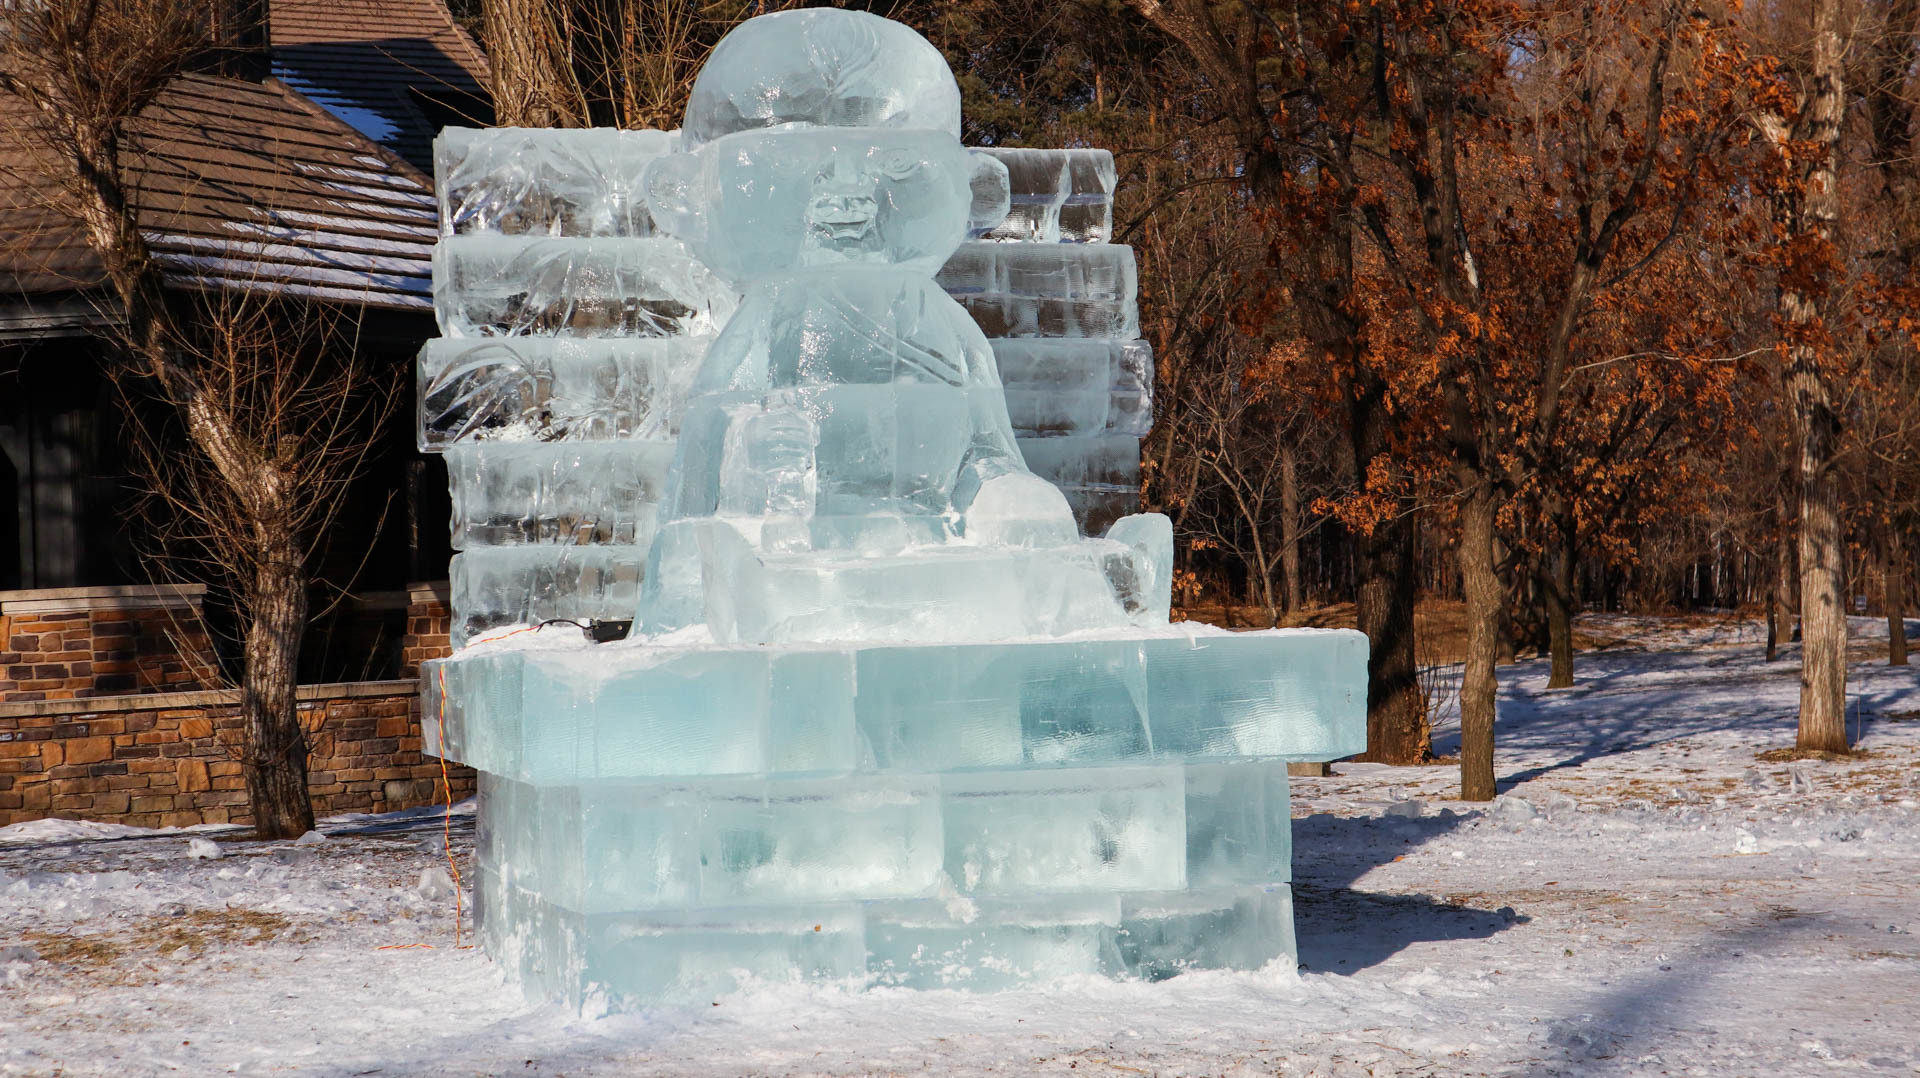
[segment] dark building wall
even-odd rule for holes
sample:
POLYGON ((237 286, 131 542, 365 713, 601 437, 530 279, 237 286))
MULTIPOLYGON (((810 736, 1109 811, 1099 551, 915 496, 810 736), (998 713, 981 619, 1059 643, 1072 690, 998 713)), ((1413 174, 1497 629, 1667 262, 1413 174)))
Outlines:
POLYGON ((116 403, 103 371, 97 347, 85 339, 58 339, 0 348, 0 515, 0 590, 140 583, 125 521, 126 482, 116 403))
MULTIPOLYGON (((86 338, 70 337, 0 345, 0 591, 142 585, 179 576, 141 561, 135 481, 129 474, 126 407, 109 380, 100 345, 86 338)), ((303 651, 301 681, 312 683, 395 677, 401 666, 401 637, 406 633, 405 588, 412 580, 445 578, 450 554, 447 525, 450 515, 444 464, 416 450, 413 366, 418 344, 433 332, 429 316, 371 313, 353 344, 386 381, 396 399, 362 475, 314 550, 313 625, 303 651)), ((230 677, 236 670, 235 627, 223 581, 207 578, 206 624, 230 677)), ((157 411, 157 430, 170 427, 165 411, 157 411)))

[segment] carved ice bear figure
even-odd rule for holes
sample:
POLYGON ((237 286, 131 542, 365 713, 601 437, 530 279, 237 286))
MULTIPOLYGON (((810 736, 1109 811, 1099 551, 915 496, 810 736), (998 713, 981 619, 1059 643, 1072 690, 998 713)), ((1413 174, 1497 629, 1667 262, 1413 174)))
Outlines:
MULTIPOLYGON (((1102 541, 1081 539, 1064 495, 1028 469, 1016 446, 991 348, 971 317, 932 278, 968 235, 989 229, 1007 213, 1007 170, 992 157, 968 151, 958 143, 958 88, 943 60, 927 41, 897 23, 854 12, 814 9, 751 19, 725 38, 695 83, 685 124, 685 152, 654 159, 644 179, 650 211, 661 229, 688 244, 710 269, 745 290, 741 304, 704 358, 682 429, 648 573, 641 621, 654 633, 706 621, 722 638, 755 639, 769 632, 832 634, 820 618, 765 610, 780 597, 743 597, 771 560, 881 558, 932 548, 1074 549, 1070 559, 1098 577, 1102 541)), ((935 600, 925 592, 958 583, 931 572, 891 576, 874 588, 898 590, 901 609, 935 600)), ((1041 627, 1089 616, 1102 625, 1125 619, 1077 601, 1041 627)), ((1103 582, 1106 608, 1126 607, 1103 582)), ((865 565, 844 580, 880 571, 865 565)), ((794 589, 791 580, 761 590, 794 589)))

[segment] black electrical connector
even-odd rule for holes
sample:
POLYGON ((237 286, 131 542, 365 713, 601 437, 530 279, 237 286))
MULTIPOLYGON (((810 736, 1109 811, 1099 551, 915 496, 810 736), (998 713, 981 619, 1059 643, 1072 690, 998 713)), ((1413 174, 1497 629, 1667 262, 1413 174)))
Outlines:
POLYGON ((629 634, 633 623, 631 619, 616 620, 604 619, 592 619, 588 626, 588 635, 594 643, 603 643, 625 639, 629 634))

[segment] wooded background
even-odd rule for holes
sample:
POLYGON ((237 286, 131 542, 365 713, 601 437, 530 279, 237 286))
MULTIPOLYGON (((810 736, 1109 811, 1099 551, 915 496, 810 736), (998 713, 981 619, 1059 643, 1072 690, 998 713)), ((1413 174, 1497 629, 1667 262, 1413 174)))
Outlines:
MULTIPOLYGON (((1121 170, 1114 239, 1138 250, 1143 328, 1157 355, 1155 430, 1143 446, 1143 503, 1174 521, 1177 601, 1189 612, 1260 624, 1350 621, 1369 634, 1368 758, 1404 764, 1430 760, 1436 661, 1457 661, 1463 797, 1491 798, 1498 666, 1528 650, 1551 656, 1551 685, 1574 684, 1575 612, 1743 608, 1766 615, 1769 651, 1801 662, 1800 750, 1846 753, 1847 613, 1883 612, 1891 629, 1887 661, 1904 664, 1910 537, 1920 513, 1920 369, 1916 369, 1920 0, 1804 0, 1748 6, 1726 0, 876 0, 855 6, 911 24, 945 52, 965 94, 965 141, 975 145, 1111 148, 1121 170)), ((16 140, 53 160, 51 191, 106 268, 133 374, 177 416, 202 470, 170 483, 182 519, 234 523, 215 560, 250 600, 245 664, 258 799, 302 800, 293 689, 310 556, 331 512, 298 483, 340 487, 364 467, 367 420, 391 406, 355 379, 289 384, 300 342, 326 335, 311 318, 266 335, 165 292, 129 197, 121 143, 140 111, 201 53, 230 43, 208 10, 244 12, 255 0, 47 0, 9 13, 0 70, 16 140)), ((785 5, 758 0, 461 0, 454 9, 488 51, 500 125, 675 127, 705 54, 739 20, 785 5)), ((274 829, 296 833, 309 818, 291 809, 274 829)))
MULTIPOLYGON (((914 25, 946 52, 963 88, 970 144, 1111 147, 1122 171, 1114 239, 1139 250, 1143 327, 1158 356, 1156 429, 1143 449, 1144 503, 1175 521, 1179 600, 1276 625, 1349 601, 1373 642, 1369 756, 1404 763, 1431 756, 1414 599, 1463 602, 1463 794, 1490 798, 1496 666, 1525 649, 1551 655, 1553 685, 1572 684, 1575 611, 1746 608, 1767 613, 1769 649, 1802 638, 1802 750, 1845 752, 1846 613, 1883 611, 1892 630, 1888 660, 1904 664, 1920 409, 1915 347, 1920 180, 1914 165, 1920 0, 1814 0, 1768 5, 1660 0, 1296 0, 900 0, 854 5, 914 25)), ((771 5, 630 0, 487 1, 462 12, 490 50, 501 124, 670 126, 705 50, 734 22, 771 5)))

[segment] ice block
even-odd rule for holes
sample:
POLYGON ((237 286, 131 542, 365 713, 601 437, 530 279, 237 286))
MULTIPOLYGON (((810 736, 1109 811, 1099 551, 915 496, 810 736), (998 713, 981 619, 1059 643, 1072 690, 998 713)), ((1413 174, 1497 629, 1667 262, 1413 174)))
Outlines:
POLYGON ((663 338, 571 338, 549 337, 440 338, 427 343, 418 362, 418 444, 422 452, 442 452, 456 443, 481 441, 533 443, 643 439, 669 442, 678 432, 686 398, 709 338, 694 335, 663 338))
POLYGON ((736 303, 735 293, 675 240, 659 238, 535 238, 473 233, 442 238, 433 255, 435 308, 442 334, 453 338, 517 336, 664 337, 711 334, 726 322, 736 303))

